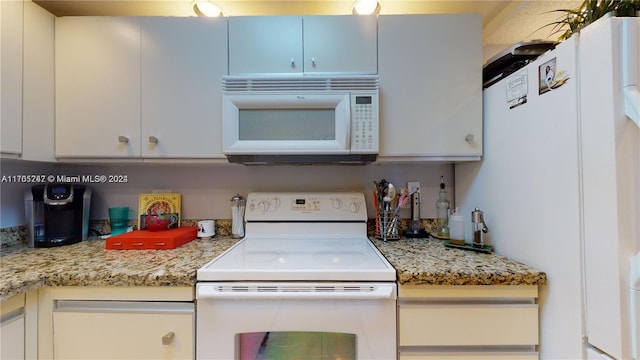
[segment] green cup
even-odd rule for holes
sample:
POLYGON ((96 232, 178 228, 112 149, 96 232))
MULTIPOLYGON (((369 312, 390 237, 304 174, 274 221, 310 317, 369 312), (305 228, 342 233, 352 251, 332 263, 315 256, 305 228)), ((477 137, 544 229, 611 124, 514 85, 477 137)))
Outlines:
POLYGON ((129 207, 113 207, 108 209, 109 213, 111 229, 111 234, 116 235, 124 233, 127 231, 129 220, 129 207))

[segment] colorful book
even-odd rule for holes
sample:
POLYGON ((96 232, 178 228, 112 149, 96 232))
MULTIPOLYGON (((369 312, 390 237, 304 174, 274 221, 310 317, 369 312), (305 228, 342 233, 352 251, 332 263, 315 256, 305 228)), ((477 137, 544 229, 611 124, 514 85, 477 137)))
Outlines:
POLYGON ((138 225, 138 230, 146 230, 146 220, 149 215, 154 215, 167 216, 171 219, 169 228, 176 228, 180 226, 181 200, 181 193, 150 193, 148 194, 139 194, 138 225))

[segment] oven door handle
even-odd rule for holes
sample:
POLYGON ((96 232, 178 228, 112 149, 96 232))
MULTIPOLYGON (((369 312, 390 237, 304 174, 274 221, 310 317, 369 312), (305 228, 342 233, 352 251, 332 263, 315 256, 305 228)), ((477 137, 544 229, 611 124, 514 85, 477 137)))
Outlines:
POLYGON ((330 291, 319 289, 288 290, 284 288, 268 291, 256 289, 241 289, 235 290, 209 284, 198 284, 197 289, 196 299, 202 300, 207 299, 233 299, 256 300, 329 300, 335 299, 344 300, 354 300, 397 299, 395 285, 376 285, 372 288, 367 290, 348 290, 330 291))

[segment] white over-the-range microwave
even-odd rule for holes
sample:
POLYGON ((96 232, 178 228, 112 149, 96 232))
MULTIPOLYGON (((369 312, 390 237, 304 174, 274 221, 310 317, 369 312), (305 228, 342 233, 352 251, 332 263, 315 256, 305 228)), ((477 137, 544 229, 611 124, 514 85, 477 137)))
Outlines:
POLYGON ((223 80, 222 115, 223 121, 223 150, 230 162, 249 164, 290 163, 369 163, 376 160, 379 146, 379 96, 377 75, 329 76, 312 75, 286 75, 282 76, 226 76, 223 80))

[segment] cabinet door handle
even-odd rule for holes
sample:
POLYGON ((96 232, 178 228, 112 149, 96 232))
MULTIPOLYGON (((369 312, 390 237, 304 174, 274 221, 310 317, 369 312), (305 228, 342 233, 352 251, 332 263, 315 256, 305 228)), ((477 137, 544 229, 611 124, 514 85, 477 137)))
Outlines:
POLYGON ((312 57, 311 60, 312 66, 314 67, 316 66, 315 57, 312 57))
POLYGON ((295 67, 295 62, 294 58, 292 58, 290 59, 291 67, 295 67))
POLYGON ((173 332, 169 332, 162 337, 162 344, 165 345, 170 345, 172 342, 175 336, 175 333, 173 332))
POLYGON ((125 144, 129 142, 129 138, 125 136, 120 136, 119 135, 118 140, 120 143, 125 143, 125 144))
POLYGON ((157 137, 153 136, 149 136, 148 141, 153 144, 157 144, 159 140, 157 137))
POLYGON ((467 134, 465 138, 465 141, 470 142, 474 141, 474 135, 472 134, 467 134))

